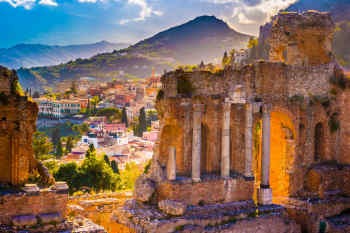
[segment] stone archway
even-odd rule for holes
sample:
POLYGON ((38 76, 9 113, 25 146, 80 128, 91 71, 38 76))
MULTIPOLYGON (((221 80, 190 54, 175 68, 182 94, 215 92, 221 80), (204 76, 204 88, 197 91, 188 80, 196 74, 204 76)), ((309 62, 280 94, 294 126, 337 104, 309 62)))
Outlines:
MULTIPOLYGON (((287 113, 279 111, 272 111, 271 115, 270 158, 270 188, 272 189, 273 197, 273 201, 278 204, 282 198, 289 197, 292 192, 291 181, 291 173, 293 172, 294 162, 296 157, 295 153, 296 149, 296 134, 293 122, 287 113)), ((253 130, 253 151, 254 163, 253 167, 256 179, 256 187, 260 187, 261 175, 262 143, 262 122, 261 120, 255 123, 253 130)))

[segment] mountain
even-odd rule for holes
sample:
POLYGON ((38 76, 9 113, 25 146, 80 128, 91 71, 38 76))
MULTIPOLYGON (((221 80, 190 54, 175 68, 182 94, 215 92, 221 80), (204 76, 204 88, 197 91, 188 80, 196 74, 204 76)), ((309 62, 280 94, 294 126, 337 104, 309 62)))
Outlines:
POLYGON ((91 44, 74 45, 64 46, 53 46, 38 44, 20 44, 10 48, 6 49, 0 49, 0 65, 6 66, 13 69, 17 69, 21 67, 48 66, 52 65, 56 65, 80 58, 88 58, 92 56, 100 53, 109 52, 123 48, 127 47, 129 45, 122 43, 113 43, 102 41, 97 43, 91 44))
POLYGON ((174 27, 159 33, 152 37, 144 40, 128 48, 117 51, 97 55, 88 59, 80 59, 60 65, 27 69, 18 69, 18 75, 20 76, 21 84, 26 87, 41 85, 53 86, 57 82, 64 80, 73 80, 85 76, 92 76, 101 79, 124 78, 142 78, 150 76, 154 68, 156 72, 160 73, 167 69, 172 69, 178 65, 183 64, 199 64, 202 60, 205 62, 212 62, 216 59, 221 59, 225 51, 231 50, 233 48, 238 49, 246 47, 248 41, 251 36, 239 33, 232 29, 224 22, 213 16, 201 16, 182 25, 174 27))
POLYGON ((348 44, 350 37, 350 0, 320 0, 316 1, 312 0, 300 0, 289 7, 286 11, 302 11, 309 10, 313 9, 321 11, 327 11, 331 13, 334 20, 337 26, 333 43, 333 51, 337 58, 340 64, 347 68, 350 68, 350 47, 348 44))

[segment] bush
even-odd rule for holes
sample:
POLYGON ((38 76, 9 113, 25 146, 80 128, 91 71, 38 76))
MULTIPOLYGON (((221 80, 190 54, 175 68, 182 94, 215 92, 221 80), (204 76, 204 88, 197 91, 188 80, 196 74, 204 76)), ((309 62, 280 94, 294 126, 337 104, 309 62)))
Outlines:
POLYGON ((186 77, 184 76, 182 76, 177 79, 177 92, 186 96, 187 97, 191 97, 195 89, 192 85, 191 81, 186 77))
POLYGON ((164 91, 163 90, 159 90, 157 94, 156 99, 158 101, 162 100, 164 97, 164 91))
POLYGON ((336 132, 340 127, 340 123, 338 119, 338 113, 333 113, 330 118, 329 123, 330 130, 332 134, 333 133, 336 132))

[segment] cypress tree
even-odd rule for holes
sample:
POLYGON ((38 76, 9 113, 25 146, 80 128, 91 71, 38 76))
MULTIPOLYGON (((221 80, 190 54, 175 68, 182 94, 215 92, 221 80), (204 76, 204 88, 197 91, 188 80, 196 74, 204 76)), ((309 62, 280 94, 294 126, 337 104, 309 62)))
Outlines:
POLYGON ((143 133, 147 131, 147 122, 146 115, 144 107, 140 109, 139 121, 138 130, 138 136, 141 137, 142 137, 143 133))
POLYGON ((128 127, 128 121, 127 114, 125 106, 122 110, 122 123, 124 123, 126 127, 127 129, 128 127))
POLYGON ((118 167, 118 166, 115 160, 113 160, 112 159, 111 166, 115 174, 120 174, 118 167))
POLYGON ((59 140, 56 147, 56 153, 55 154, 57 158, 61 158, 63 154, 63 150, 61 140, 59 140))
POLYGON ((108 164, 110 167, 111 165, 108 155, 105 154, 104 157, 104 159, 107 165, 108 164))

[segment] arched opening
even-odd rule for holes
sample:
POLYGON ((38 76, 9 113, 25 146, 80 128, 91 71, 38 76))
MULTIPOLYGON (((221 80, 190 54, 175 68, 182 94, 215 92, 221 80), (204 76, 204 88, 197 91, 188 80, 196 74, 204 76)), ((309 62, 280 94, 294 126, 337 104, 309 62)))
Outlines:
MULTIPOLYGON (((293 123, 289 116, 282 112, 271 112, 271 123, 270 166, 270 184, 273 194, 273 203, 279 203, 284 198, 289 197, 291 193, 293 193, 290 174, 291 174, 296 156, 295 155, 296 140, 295 139, 295 128, 293 123)), ((253 147, 254 165, 253 167, 256 179, 256 188, 260 186, 261 175, 262 131, 262 122, 261 120, 255 124, 253 135, 253 147)))
POLYGON ((208 140, 209 130, 207 125, 203 124, 202 123, 201 134, 201 174, 203 174, 208 173, 208 140))
POLYGON ((317 123, 315 127, 314 140, 314 159, 315 161, 319 161, 320 159, 324 158, 324 129, 322 123, 317 123))

